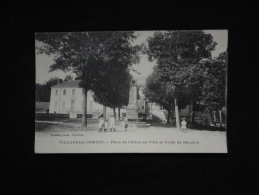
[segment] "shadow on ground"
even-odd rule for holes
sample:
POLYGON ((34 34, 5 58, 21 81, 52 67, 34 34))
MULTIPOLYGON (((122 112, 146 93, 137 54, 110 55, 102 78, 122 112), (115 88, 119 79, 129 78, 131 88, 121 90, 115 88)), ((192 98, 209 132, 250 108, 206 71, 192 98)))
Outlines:
MULTIPOLYGON (((209 126, 204 125, 200 124, 195 124, 193 125, 187 125, 187 129, 198 130, 214 131, 226 131, 226 128, 225 127, 209 126)), ((156 127, 172 128, 176 128, 176 125, 172 125, 167 123, 150 123, 151 126, 156 127)))
POLYGON ((79 131, 81 129, 70 125, 55 124, 43 123, 45 122, 41 123, 37 122, 35 124, 35 132, 54 131, 52 132, 63 131, 71 131, 71 130, 75 131, 79 131))
POLYGON ((187 128, 198 130, 215 131, 226 131, 226 128, 224 127, 210 126, 208 126, 200 124, 195 124, 191 126, 188 126, 187 124, 187 128))

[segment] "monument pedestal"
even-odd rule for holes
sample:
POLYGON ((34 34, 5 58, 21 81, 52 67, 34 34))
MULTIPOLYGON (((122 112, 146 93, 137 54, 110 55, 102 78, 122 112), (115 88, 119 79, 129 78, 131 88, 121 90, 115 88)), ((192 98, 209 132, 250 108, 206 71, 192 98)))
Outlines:
POLYGON ((138 117, 138 108, 136 104, 132 104, 128 105, 126 109, 127 111, 127 118, 130 119, 137 119, 138 117))
POLYGON ((137 97, 137 84, 136 79, 132 79, 130 84, 129 99, 129 103, 126 109, 127 111, 127 118, 130 119, 136 119, 138 118, 138 114, 137 97))

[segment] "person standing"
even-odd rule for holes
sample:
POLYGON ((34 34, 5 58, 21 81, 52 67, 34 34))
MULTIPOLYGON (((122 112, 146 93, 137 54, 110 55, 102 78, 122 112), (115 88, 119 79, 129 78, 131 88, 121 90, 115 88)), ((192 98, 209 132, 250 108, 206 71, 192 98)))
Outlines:
POLYGON ((127 131, 128 125, 128 119, 126 115, 124 119, 125 127, 125 133, 127 131))
POLYGON ((183 130, 188 129, 186 127, 187 121, 186 123, 185 118, 183 118, 181 124, 181 129, 183 130))
POLYGON ((115 131, 115 119, 113 115, 114 114, 112 114, 109 120, 109 125, 111 132, 112 130, 115 131))
POLYGON ((101 132, 104 125, 104 121, 103 117, 99 117, 99 125, 98 123, 99 132, 101 132))
POLYGON ((105 120, 104 123, 104 132, 106 132, 108 128, 108 120, 105 120))

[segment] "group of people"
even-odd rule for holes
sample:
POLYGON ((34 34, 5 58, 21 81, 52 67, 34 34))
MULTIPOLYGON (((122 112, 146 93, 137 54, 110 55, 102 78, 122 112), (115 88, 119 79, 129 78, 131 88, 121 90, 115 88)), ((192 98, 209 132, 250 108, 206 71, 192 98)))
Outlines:
MULTIPOLYGON (((111 132, 112 131, 115 131, 115 119, 113 114, 112 114, 109 119, 109 120, 106 119, 105 121, 102 116, 100 117, 99 118, 99 125, 98 123, 99 132, 102 132, 103 129, 105 133, 109 128, 111 132)), ((126 115, 123 120, 124 128, 125 128, 124 131, 127 131, 128 125, 128 120, 126 115)))
MULTIPOLYGON (((115 131, 115 119, 113 114, 112 114, 109 119, 110 120, 104 120, 102 116, 100 117, 99 118, 99 125, 98 123, 99 132, 102 132, 102 129, 105 133, 109 128, 111 132, 112 131, 115 131)), ((121 123, 122 125, 123 123, 124 129, 125 127, 124 131, 127 131, 128 125, 128 120, 126 115, 121 123)), ((185 119, 186 118, 182 118, 181 125, 181 130, 185 130, 187 129, 186 127, 187 123, 185 119)))

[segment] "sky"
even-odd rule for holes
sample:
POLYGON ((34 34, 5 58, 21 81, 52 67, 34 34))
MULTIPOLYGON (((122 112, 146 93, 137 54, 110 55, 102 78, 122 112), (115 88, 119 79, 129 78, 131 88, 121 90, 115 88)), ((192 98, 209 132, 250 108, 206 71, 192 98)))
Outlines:
MULTIPOLYGON (((54 63, 53 62, 53 56, 49 56, 45 54, 38 54, 35 50, 36 60, 36 83, 40 83, 42 84, 49 80, 52 77, 59 77, 60 79, 64 79, 66 75, 68 75, 71 73, 65 73, 62 71, 56 71, 49 73, 49 66, 54 63)), ((228 31, 226 30, 204 30, 204 31, 207 35, 208 33, 212 35, 214 40, 217 44, 214 51, 212 53, 212 57, 216 57, 221 53, 227 50, 228 36, 228 31)), ((148 55, 142 55, 140 59, 140 63, 132 66, 135 69, 142 74, 137 74, 133 72, 131 72, 132 76, 137 78, 138 77, 147 77, 153 70, 153 68, 156 63, 155 61, 153 62, 149 62, 147 56, 148 55)), ((139 35, 137 39, 132 43, 133 45, 138 44, 147 43, 146 40, 148 37, 153 35, 155 31, 136 31, 139 35)), ((39 41, 35 41, 35 46, 36 46, 40 45, 39 41)), ((72 74, 70 75, 74 76, 76 75, 72 74)))

